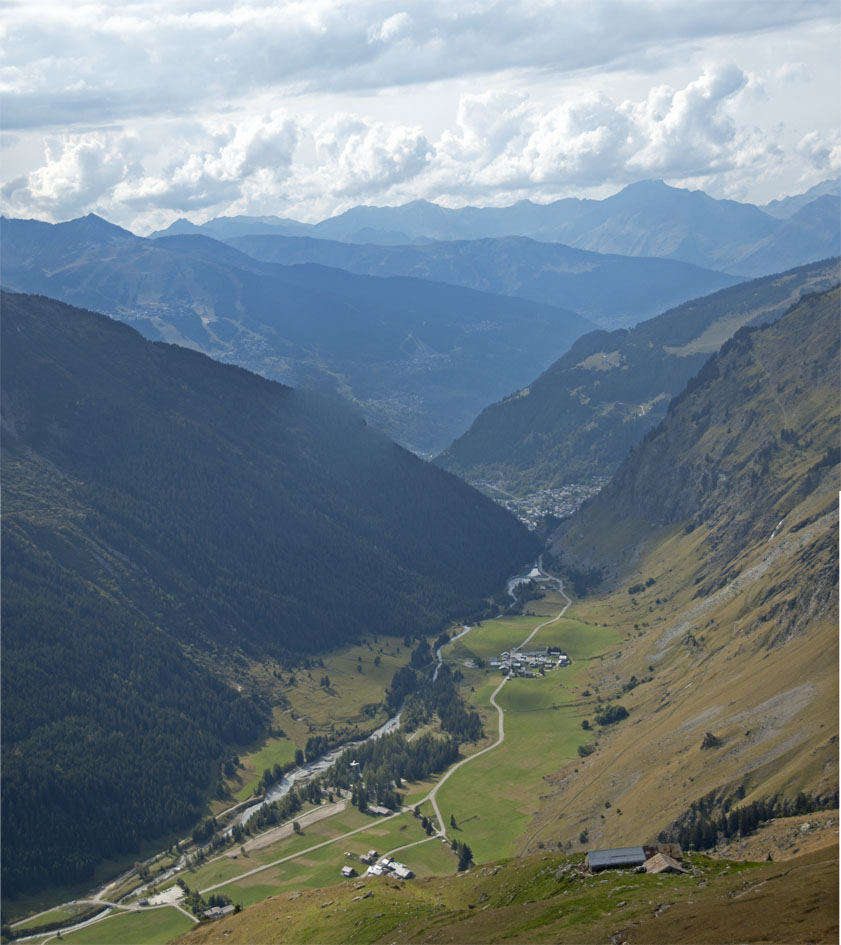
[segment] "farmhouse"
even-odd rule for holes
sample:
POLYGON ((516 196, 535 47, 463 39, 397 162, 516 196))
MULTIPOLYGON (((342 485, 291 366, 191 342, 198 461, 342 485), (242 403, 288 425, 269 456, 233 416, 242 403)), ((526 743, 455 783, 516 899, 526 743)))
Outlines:
POLYGON ((379 860, 379 862, 370 866, 366 872, 365 876, 378 875, 382 875, 385 873, 390 873, 400 879, 410 879, 414 877, 413 871, 404 864, 385 856, 379 860))
POLYGON ((604 869, 626 869, 644 865, 646 857, 643 846, 635 846, 587 852, 585 861, 587 868, 594 873, 604 869))
POLYGON ((633 869, 652 873, 671 872, 689 872, 677 862, 683 857, 679 844, 660 843, 649 846, 639 846, 618 848, 588 852, 585 862, 588 869, 593 873, 606 869, 633 869))
POLYGON ((644 863, 644 869, 646 873, 657 874, 665 872, 685 874, 689 872, 674 859, 666 854, 658 852, 644 863))
POLYGON ((222 907, 215 906, 208 909, 203 912, 204 917, 210 919, 219 919, 231 914, 235 911, 235 905, 227 905, 222 907))

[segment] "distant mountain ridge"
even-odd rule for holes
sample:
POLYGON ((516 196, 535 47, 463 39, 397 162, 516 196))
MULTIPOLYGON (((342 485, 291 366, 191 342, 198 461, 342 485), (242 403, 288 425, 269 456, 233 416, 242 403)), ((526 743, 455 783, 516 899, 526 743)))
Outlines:
POLYGON ((738 278, 673 260, 600 254, 523 237, 506 237, 430 242, 415 246, 362 245, 309 238, 258 235, 228 239, 226 243, 257 259, 286 265, 313 262, 374 276, 409 276, 524 298, 547 304, 563 304, 604 328, 628 327, 679 303, 739 282, 738 278))
POLYGON ((206 236, 189 235, 153 240, 138 238, 93 216, 59 225, 3 219, 0 228, 3 286, 12 290, 39 293, 106 312, 139 328, 148 338, 174 342, 238 364, 279 381, 334 391, 360 406, 370 421, 407 446, 427 456, 444 448, 485 405, 526 380, 592 327, 592 323, 564 308, 417 279, 370 277, 318 266, 280 266, 259 261, 206 236))
POLYGON ((415 636, 475 610, 536 552, 535 539, 504 509, 375 432, 343 402, 299 392, 176 345, 153 344, 116 320, 41 297, 3 294, 2 332, 3 889, 5 896, 46 885, 85 879, 100 859, 137 850, 140 843, 194 822, 214 785, 224 756, 263 731, 270 709, 254 693, 238 693, 223 681, 245 660, 292 659, 373 635, 415 636))
POLYGON ((804 293, 828 289, 841 279, 838 259, 814 264, 747 283, 686 303, 628 330, 590 333, 577 340, 570 350, 526 388, 485 409, 466 432, 434 461, 469 480, 501 481, 509 491, 528 492, 612 473, 630 449, 665 416, 668 404, 713 353, 741 326, 775 319, 804 293))
MULTIPOLYGON (((522 200, 509 207, 448 209, 420 199, 398 207, 359 206, 313 225, 281 223, 275 233, 349 242, 376 241, 378 232, 384 234, 384 242, 430 240, 468 240, 484 238, 519 236, 546 242, 559 242, 573 247, 601 253, 673 259, 742 276, 758 276, 838 254, 841 241, 841 220, 821 219, 821 208, 812 206, 816 197, 839 194, 832 181, 814 188, 808 194, 769 204, 767 208, 709 197, 706 193, 670 187, 661 181, 640 181, 603 200, 567 198, 543 205, 522 200), (761 254, 773 247, 776 270, 763 268, 770 262, 761 254), (803 215, 792 221, 794 208, 803 215), (822 232, 816 244, 816 225, 822 232)), ((247 235, 240 224, 218 220, 203 225, 210 234, 223 239, 247 235)), ((263 225, 249 233, 268 233, 263 225)), ((164 235, 169 231, 159 231, 152 236, 164 235)))

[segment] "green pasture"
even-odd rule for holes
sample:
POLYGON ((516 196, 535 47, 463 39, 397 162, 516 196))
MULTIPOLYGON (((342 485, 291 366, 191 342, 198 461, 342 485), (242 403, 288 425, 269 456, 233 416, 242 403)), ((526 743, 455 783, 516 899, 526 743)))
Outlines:
POLYGON ((129 912, 111 916, 86 928, 62 936, 62 941, 76 945, 111 945, 163 945, 192 928, 195 924, 176 908, 164 907, 145 911, 129 912))
POLYGON ((502 652, 520 644, 538 624, 548 618, 520 616, 487 620, 476 626, 466 635, 444 647, 442 654, 444 660, 460 662, 467 659, 481 658, 486 661, 497 656, 502 652))
POLYGON ((290 740, 285 738, 270 738, 260 749, 247 755, 240 757, 242 767, 238 773, 238 778, 242 785, 234 794, 236 800, 241 801, 245 800, 252 796, 266 768, 272 769, 275 764, 283 765, 294 760, 296 748, 295 744, 290 740))
MULTIPOLYGON (((308 833, 308 841, 300 855, 225 885, 216 891, 228 896, 235 902, 246 906, 275 894, 303 888, 320 888, 342 882, 340 872, 343 865, 353 865, 361 876, 366 867, 356 858, 343 856, 346 851, 358 856, 375 847, 379 854, 427 839, 419 821, 409 813, 390 819, 374 820, 357 813, 343 823, 338 818, 316 823, 308 833), (307 848, 360 826, 355 819, 360 817, 368 829, 313 851, 307 848), (327 823, 336 828, 330 836, 316 836, 315 828, 323 828, 327 823)), ((453 872, 455 865, 452 855, 439 840, 429 840, 396 854, 419 876, 453 872)), ((272 859, 267 859, 268 863, 297 852, 284 841, 270 848, 272 859)), ((251 857, 240 862, 244 870, 258 865, 251 857)), ((260 852, 269 855, 268 849, 260 852)))
POLYGON ((67 921, 82 913, 89 911, 92 906, 88 903, 69 904, 69 903, 42 914, 32 917, 15 925, 15 932, 19 933, 29 928, 67 921))
POLYGON ((516 842, 528 826, 545 786, 542 779, 575 757, 578 745, 589 739, 580 726, 581 716, 576 708, 565 704, 570 701, 570 693, 556 681, 557 672, 538 679, 511 679, 496 698, 505 711, 505 741, 498 747, 458 770, 443 786, 436 797, 446 822, 453 813, 460 829, 452 834, 470 845, 478 863, 511 855, 516 842))
MULTIPOLYGON (((503 744, 459 769, 438 791, 437 801, 447 824, 452 813, 460 829, 452 834, 469 844, 478 863, 511 855, 536 810, 545 787, 542 779, 577 757, 578 746, 592 739, 580 726, 588 711, 578 704, 577 680, 589 660, 617 644, 622 637, 614 628, 598 626, 564 617, 541 629, 528 645, 528 649, 540 649, 550 645, 559 646, 574 660, 571 667, 555 669, 535 679, 513 678, 506 683, 496 698, 505 715, 505 740, 503 744)), ((518 645, 541 619, 532 617, 485 623, 466 637, 474 653, 510 649, 513 634, 519 634, 518 645)), ((497 737, 496 714, 488 700, 501 679, 494 671, 487 671, 483 682, 465 679, 474 686, 461 685, 461 693, 485 714, 487 736, 493 740, 497 737)))

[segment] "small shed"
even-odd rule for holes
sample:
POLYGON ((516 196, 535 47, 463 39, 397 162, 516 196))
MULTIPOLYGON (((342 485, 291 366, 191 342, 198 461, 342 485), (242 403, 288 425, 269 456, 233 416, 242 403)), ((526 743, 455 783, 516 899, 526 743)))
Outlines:
POLYGON ((593 851, 588 852, 586 859, 586 866, 593 873, 606 869, 625 869, 643 865, 647 859, 642 846, 633 847, 627 847, 593 851))
POLYGON ((657 874, 665 872, 687 874, 688 870, 681 866, 676 860, 664 853, 658 853, 646 860, 644 864, 644 868, 647 873, 657 874))

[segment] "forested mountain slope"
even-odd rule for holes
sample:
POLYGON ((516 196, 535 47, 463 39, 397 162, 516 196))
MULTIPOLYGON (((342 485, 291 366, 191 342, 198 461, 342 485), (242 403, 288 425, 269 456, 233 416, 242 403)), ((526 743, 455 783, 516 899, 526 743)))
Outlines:
POLYGON ((229 244, 260 260, 285 264, 312 262, 375 276, 411 276, 568 307, 604 328, 627 327, 677 304, 741 281, 735 277, 678 261, 602 254, 522 237, 508 237, 434 242, 418 245, 386 246, 274 235, 250 235, 229 240, 229 244))
POLYGON ((839 475, 839 289, 807 297, 776 323, 757 329, 742 328, 673 401, 663 422, 635 448, 603 491, 560 527, 551 548, 557 564, 601 582, 583 604, 590 618, 623 629, 627 639, 611 658, 593 666, 588 681, 601 704, 619 704, 628 711, 628 718, 595 734, 595 752, 573 770, 559 770, 524 848, 586 823, 593 845, 618 844, 627 838, 697 826, 697 842, 711 834, 729 807, 800 792, 838 805, 838 583, 837 530, 839 475))
POLYGON ((530 386, 485 409, 466 432, 435 460, 438 464, 469 479, 500 479, 508 490, 524 492, 612 473, 630 448, 663 418, 670 401, 717 348, 741 326, 772 320, 784 312, 802 293, 824 289, 838 282, 841 275, 837 258, 743 284, 680 306, 626 331, 594 332, 580 338, 573 347, 530 386))
POLYGON ((102 857, 135 849, 137 841, 189 823, 215 778, 223 748, 256 736, 266 709, 240 697, 208 673, 231 659, 318 651, 368 634, 411 634, 434 630, 451 616, 467 614, 535 552, 533 539, 512 516, 461 482, 385 439, 342 403, 299 392, 177 346, 151 343, 120 322, 41 297, 2 295, 3 835, 4 896, 42 883, 81 878, 102 857))
POLYGON ((285 383, 335 392, 356 403, 370 421, 399 442, 427 456, 438 452, 467 427, 478 411, 547 366, 594 324, 569 310, 527 300, 410 278, 375 278, 320 266, 283 266, 262 262, 205 236, 180 236, 157 240, 141 239, 92 215, 57 225, 8 219, 2 220, 2 284, 5 289, 40 293, 101 311, 132 324, 148 338, 179 343, 285 383))

